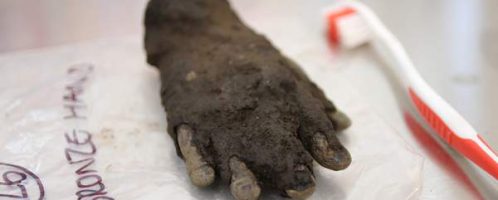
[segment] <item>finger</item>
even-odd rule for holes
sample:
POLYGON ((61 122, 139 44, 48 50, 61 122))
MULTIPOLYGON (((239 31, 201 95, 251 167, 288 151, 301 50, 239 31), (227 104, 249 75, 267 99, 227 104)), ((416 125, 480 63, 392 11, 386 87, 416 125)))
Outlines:
POLYGON ((258 186, 256 178, 253 173, 249 170, 245 164, 236 157, 232 157, 229 161, 229 166, 232 174, 230 187, 232 195, 238 200, 253 200, 258 199, 261 191, 260 187, 258 186))
POLYGON ((352 123, 349 117, 344 113, 340 111, 336 110, 333 112, 329 112, 328 115, 329 118, 332 122, 336 131, 341 131, 351 126, 352 123))
POLYGON ((303 165, 299 165, 294 171, 295 181, 293 184, 292 188, 286 190, 287 195, 293 199, 302 200, 300 199, 305 199, 312 195, 315 190, 315 181, 314 177, 307 167, 303 165))
POLYGON ((193 130, 189 126, 185 125, 180 125, 177 130, 177 137, 180 149, 183 156, 185 160, 186 165, 189 176, 193 184, 200 187, 204 187, 208 186, 214 182, 215 177, 215 173, 213 168, 207 164, 200 154, 196 146, 193 144, 192 139, 193 130))
POLYGON ((344 169, 350 165, 351 161, 351 157, 349 153, 346 148, 344 148, 335 135, 331 134, 327 135, 320 133, 318 133, 312 136, 311 147, 311 153, 315 160, 323 166, 330 169, 335 170, 340 170, 344 169))

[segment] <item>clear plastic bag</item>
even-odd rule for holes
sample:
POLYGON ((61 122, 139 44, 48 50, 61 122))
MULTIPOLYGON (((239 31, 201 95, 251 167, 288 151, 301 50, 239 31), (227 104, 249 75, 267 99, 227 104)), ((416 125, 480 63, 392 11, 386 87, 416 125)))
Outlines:
MULTIPOLYGON (((145 63, 140 36, 78 44, 50 49, 22 52, 0 56, 0 198, 27 197, 31 199, 225 199, 232 199, 226 186, 219 185, 209 189, 198 189, 190 184, 183 162, 176 155, 172 141, 166 133, 166 122, 159 95, 160 82, 157 71, 145 63)), ((319 67, 308 67, 317 64, 309 62, 303 65, 312 79, 316 81, 329 97, 352 118, 354 125, 339 137, 354 157, 352 165, 344 171, 334 172, 315 165, 315 172, 317 179, 317 190, 311 199, 416 199, 421 187, 421 174, 423 159, 409 148, 397 135, 395 131, 386 124, 368 108, 340 76, 319 67)), ((262 199, 281 199, 275 194, 264 194, 262 199)), ((300 62, 308 60, 303 53, 300 62)))

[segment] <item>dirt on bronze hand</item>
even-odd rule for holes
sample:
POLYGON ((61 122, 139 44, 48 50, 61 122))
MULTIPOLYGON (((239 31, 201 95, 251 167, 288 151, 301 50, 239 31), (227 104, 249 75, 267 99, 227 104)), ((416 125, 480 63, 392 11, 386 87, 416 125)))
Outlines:
POLYGON ((290 196, 296 191, 304 191, 314 185, 314 176, 312 170, 312 158, 325 167, 337 170, 345 169, 352 160, 349 154, 336 137, 337 132, 349 126, 350 120, 332 104, 318 87, 304 74, 296 64, 283 55, 263 36, 253 31, 241 21, 225 0, 151 0, 147 7, 145 19, 145 46, 148 62, 160 70, 162 84, 161 93, 162 103, 167 114, 168 131, 175 142, 178 154, 182 157, 177 138, 177 128, 182 125, 188 126, 192 131, 191 140, 195 150, 202 158, 202 163, 210 166, 215 170, 216 179, 227 183, 231 180, 230 159, 235 157, 242 161, 253 174, 262 188, 276 189, 290 196))

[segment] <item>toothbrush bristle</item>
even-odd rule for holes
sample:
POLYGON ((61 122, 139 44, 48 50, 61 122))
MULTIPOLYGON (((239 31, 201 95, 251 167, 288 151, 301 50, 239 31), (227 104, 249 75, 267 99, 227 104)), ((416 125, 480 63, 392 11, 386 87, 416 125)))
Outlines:
POLYGON ((328 38, 332 44, 336 45, 340 45, 341 44, 339 28, 340 28, 338 23, 339 19, 345 16, 354 14, 355 12, 354 8, 348 7, 344 7, 330 12, 327 17, 328 27, 328 38))
POLYGON ((328 27, 328 38, 330 42, 334 45, 343 47, 348 48, 354 48, 363 44, 366 43, 369 37, 369 33, 368 26, 355 9, 351 7, 342 7, 336 9, 332 11, 327 15, 328 27))

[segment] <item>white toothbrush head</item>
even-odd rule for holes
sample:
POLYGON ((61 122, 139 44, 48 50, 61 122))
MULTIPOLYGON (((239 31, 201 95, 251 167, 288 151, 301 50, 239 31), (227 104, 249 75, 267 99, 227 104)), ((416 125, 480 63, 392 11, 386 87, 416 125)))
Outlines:
POLYGON ((349 49, 355 48, 371 41, 379 28, 380 22, 370 9, 360 3, 352 1, 346 1, 324 11, 327 22, 327 32, 329 41, 334 45, 349 49))

